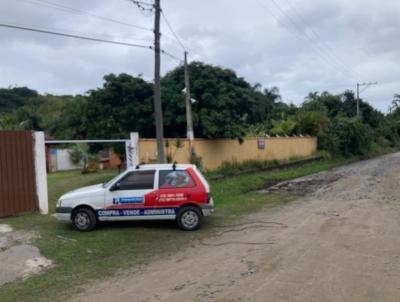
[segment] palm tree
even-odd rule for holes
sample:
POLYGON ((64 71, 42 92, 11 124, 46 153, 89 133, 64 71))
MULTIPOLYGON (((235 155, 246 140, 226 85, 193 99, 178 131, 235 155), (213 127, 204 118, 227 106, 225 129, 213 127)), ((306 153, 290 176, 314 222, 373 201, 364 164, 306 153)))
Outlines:
POLYGON ((271 101, 275 102, 276 101, 280 101, 281 99, 281 97, 280 92, 278 87, 275 86, 269 89, 264 89, 264 95, 268 97, 271 101))
POLYGON ((389 108, 390 113, 396 113, 400 111, 400 94, 395 94, 390 107, 389 108))

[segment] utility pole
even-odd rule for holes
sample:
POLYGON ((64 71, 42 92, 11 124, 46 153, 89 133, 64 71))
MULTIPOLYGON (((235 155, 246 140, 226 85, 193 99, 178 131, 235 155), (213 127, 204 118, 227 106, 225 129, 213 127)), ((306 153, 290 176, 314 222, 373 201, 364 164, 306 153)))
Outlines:
POLYGON ((186 50, 184 53, 184 70, 185 86, 186 106, 187 131, 187 137, 189 140, 190 144, 192 144, 194 138, 193 123, 192 116, 191 95, 190 90, 189 71, 187 59, 188 52, 186 50))
POLYGON ((376 85, 379 83, 375 82, 371 82, 365 83, 366 82, 362 83, 357 83, 357 88, 356 103, 357 109, 356 107, 357 116, 360 117, 360 87, 362 86, 366 86, 366 88, 364 90, 370 86, 372 85, 376 85))
POLYGON ((154 89, 154 102, 155 118, 156 128, 157 150, 157 159, 159 163, 165 163, 164 148, 163 120, 161 97, 160 69, 160 34, 160 17, 161 13, 160 0, 155 0, 154 6, 155 12, 155 20, 154 33, 155 37, 154 41, 155 61, 155 66, 154 89))
POLYGON ((356 113, 358 118, 360 115, 360 111, 359 96, 359 89, 360 85, 361 84, 357 83, 357 88, 356 103, 356 113))

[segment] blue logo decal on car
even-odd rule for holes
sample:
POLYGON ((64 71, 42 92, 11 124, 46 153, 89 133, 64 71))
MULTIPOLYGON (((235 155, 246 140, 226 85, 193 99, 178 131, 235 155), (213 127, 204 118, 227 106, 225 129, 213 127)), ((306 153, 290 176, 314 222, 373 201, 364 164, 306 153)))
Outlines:
POLYGON ((133 204, 144 203, 144 197, 117 197, 113 198, 113 204, 133 204))

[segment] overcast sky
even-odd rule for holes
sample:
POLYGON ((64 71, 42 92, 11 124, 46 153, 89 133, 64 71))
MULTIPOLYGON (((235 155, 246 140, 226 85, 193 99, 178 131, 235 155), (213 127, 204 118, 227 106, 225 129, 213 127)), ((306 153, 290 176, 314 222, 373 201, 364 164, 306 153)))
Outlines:
MULTIPOLYGON (((161 0, 164 12, 171 25, 190 52, 190 59, 230 68, 253 84, 259 83, 266 87, 278 86, 285 101, 300 104, 309 92, 327 90, 336 93, 349 89, 355 90, 356 82, 378 81, 380 85, 367 88, 361 96, 382 111, 386 112, 393 95, 400 92, 400 1, 392 0, 234 0, 161 0)), ((64 94, 80 94, 102 85, 102 78, 105 74, 125 72, 134 75, 142 74, 145 79, 153 80, 153 53, 149 50, 84 41, 0 28, 0 87, 27 86, 43 93, 64 94)), ((63 9, 56 9, 44 2, 71 7, 85 12, 149 28, 153 27, 153 16, 143 12, 127 0, 0 0, 0 23, 17 24, 63 32, 147 45, 152 45, 152 33, 129 26, 104 21, 84 13, 63 9)), ((162 31, 167 37, 162 38, 162 48, 179 57, 183 56, 182 48, 169 37, 173 36, 163 20, 162 31)), ((176 60, 162 56, 162 73, 166 72, 180 64, 176 60)))

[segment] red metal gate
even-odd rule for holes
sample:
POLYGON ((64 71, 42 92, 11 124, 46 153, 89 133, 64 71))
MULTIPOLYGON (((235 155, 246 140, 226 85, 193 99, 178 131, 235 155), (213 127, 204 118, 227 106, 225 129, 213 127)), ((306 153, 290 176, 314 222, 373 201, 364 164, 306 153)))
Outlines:
POLYGON ((32 132, 28 131, 0 131, 0 217, 14 215, 20 213, 37 210, 38 207, 37 202, 35 182, 33 141, 32 132))

